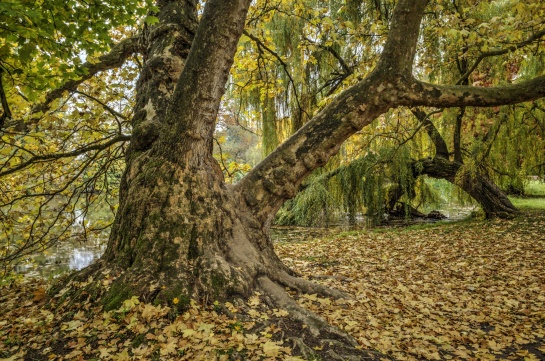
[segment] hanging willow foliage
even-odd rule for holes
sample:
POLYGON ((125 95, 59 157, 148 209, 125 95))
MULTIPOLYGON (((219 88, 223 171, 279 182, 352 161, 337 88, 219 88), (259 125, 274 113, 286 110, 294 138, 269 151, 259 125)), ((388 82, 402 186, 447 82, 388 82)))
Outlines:
POLYGON ((375 152, 371 152, 331 171, 314 175, 294 199, 286 203, 277 215, 276 224, 283 225, 327 226, 331 222, 346 220, 350 224, 355 223, 358 216, 365 216, 365 223, 373 225, 377 224, 384 220, 385 215, 401 200, 408 204, 419 193, 425 194, 419 199, 433 198, 424 182, 417 184, 414 174, 413 162, 410 157, 409 147, 402 147, 398 149, 384 147, 375 152))

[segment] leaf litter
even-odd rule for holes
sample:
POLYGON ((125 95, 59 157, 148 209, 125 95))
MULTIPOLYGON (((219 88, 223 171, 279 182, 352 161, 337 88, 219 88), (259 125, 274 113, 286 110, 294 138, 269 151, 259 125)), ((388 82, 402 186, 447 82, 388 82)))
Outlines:
MULTIPOLYGON (((310 295, 294 295, 298 302, 356 338, 363 349, 376 350, 395 360, 545 360, 545 212, 525 211, 524 215, 514 220, 472 221, 415 228, 351 232, 332 237, 297 243, 278 243, 275 248, 284 262, 305 277, 349 293, 354 298, 337 300, 310 295)), ((288 313, 284 310, 266 308, 258 293, 242 305, 228 302, 205 306, 192 302, 184 313, 177 312, 177 298, 168 307, 142 303, 135 297, 125 301, 118 310, 107 312, 87 304, 80 305, 79 311, 67 313, 48 307, 46 293, 49 284, 42 280, 25 280, 0 287, 0 360, 302 360, 301 354, 290 340, 288 313)), ((324 346, 314 345, 316 352, 324 346)))

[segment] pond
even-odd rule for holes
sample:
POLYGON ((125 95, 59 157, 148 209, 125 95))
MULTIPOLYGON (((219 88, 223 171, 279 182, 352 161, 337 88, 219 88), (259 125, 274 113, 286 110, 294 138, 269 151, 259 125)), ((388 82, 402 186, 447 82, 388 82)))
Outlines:
MULTIPOLYGON (((77 241, 61 243, 43 252, 32 255, 25 261, 15 266, 15 272, 31 277, 53 278, 67 272, 84 268, 100 257, 106 249, 107 239, 96 237, 83 243, 77 241)), ((302 242, 320 238, 331 237, 344 231, 365 229, 365 223, 362 217, 356 225, 350 227, 345 220, 327 228, 307 227, 271 227, 271 237, 274 242, 302 242)), ((475 209, 471 207, 440 211, 448 217, 446 221, 453 221, 465 218, 475 209)), ((425 219, 421 220, 397 220, 380 227, 395 227, 418 223, 429 223, 437 220, 425 219)))

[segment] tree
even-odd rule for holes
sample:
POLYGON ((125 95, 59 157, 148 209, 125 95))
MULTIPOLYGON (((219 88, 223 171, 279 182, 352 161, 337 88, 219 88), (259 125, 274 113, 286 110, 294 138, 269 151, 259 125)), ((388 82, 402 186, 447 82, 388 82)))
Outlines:
MULTIPOLYGON (((428 118, 426 127, 412 120, 411 112, 390 111, 385 116, 387 120, 377 125, 381 130, 366 130, 370 144, 353 138, 337 158, 327 163, 329 174, 314 177, 309 182, 320 182, 312 187, 304 186, 305 192, 283 209, 281 222, 310 222, 323 223, 316 213, 326 215, 341 208, 351 216, 362 211, 381 218, 392 209, 398 199, 417 183, 420 172, 446 179, 468 191, 482 207, 487 217, 510 217, 517 212, 500 188, 493 183, 499 179, 493 172, 499 165, 493 163, 489 152, 493 143, 501 142, 501 125, 492 126, 488 135, 475 133, 475 126, 483 128, 483 117, 505 119, 503 108, 495 112, 462 108, 453 120, 449 111, 418 109, 419 113, 444 114, 428 118), (361 156, 371 161, 366 155, 388 145, 392 147, 411 146, 414 159, 407 158, 406 168, 413 168, 413 172, 401 172, 409 178, 403 179, 394 171, 395 177, 373 176, 373 172, 385 174, 380 168, 388 165, 383 157, 374 167, 345 166, 352 160, 361 156), (431 127, 437 128, 428 150, 422 145, 430 142, 417 135, 431 127), (458 166, 450 168, 438 160, 432 168, 427 158, 436 156, 457 162, 458 166), (354 153, 354 145, 361 150, 356 156, 347 156, 346 152, 354 153), (442 142, 445 147, 435 149, 434 140, 442 142), (393 192, 392 183, 398 183, 397 188, 403 192, 393 192), (481 143, 482 154, 476 154, 481 143), (404 120, 396 123, 396 115, 404 120), (398 145, 392 143, 394 137, 398 139, 398 145), (463 170, 455 177, 462 164, 463 170), (389 191, 379 191, 386 186, 389 191), (372 179, 379 183, 371 184, 372 179)), ((373 47, 380 46, 380 38, 384 36, 381 24, 390 17, 392 4, 368 1, 357 4, 306 0, 304 10, 297 5, 292 8, 281 4, 268 4, 266 22, 253 27, 241 41, 245 54, 254 46, 253 58, 247 55, 235 69, 236 88, 231 94, 250 103, 257 102, 255 88, 270 89, 272 79, 287 86, 276 89, 273 111, 286 117, 296 131, 301 125, 300 120, 313 112, 339 89, 346 88, 357 78, 366 76, 371 70, 369 64, 373 62, 373 47), (275 75, 267 73, 268 68, 275 70, 275 75), (298 30, 293 32, 282 30, 287 28, 298 30), (262 34, 261 39, 251 34, 262 34), (268 67, 260 64, 271 62, 268 67)), ((497 85, 537 72, 527 66, 543 57, 538 45, 545 33, 537 27, 529 31, 528 14, 522 11, 527 5, 516 7, 509 3, 458 2, 435 2, 428 10, 422 26, 424 36, 414 72, 417 77, 464 85, 474 84, 497 85), (536 47, 534 52, 523 51, 525 47, 536 47), (501 19, 497 14, 504 14, 509 23, 501 19)), ((529 162, 541 152, 530 152, 519 155, 529 162)), ((285 129, 285 121, 273 118, 279 131, 285 129)), ((268 144, 271 132, 264 132, 264 143, 268 144)), ((251 14, 252 24, 258 23, 258 16, 251 14)), ((401 157, 382 152, 385 158, 401 157)), ((276 132, 280 140, 286 137, 276 132)))
MULTIPOLYGON (((285 201, 294 197, 302 181, 336 154, 345 140, 391 108, 426 106, 433 107, 494 106, 532 100, 545 96, 545 76, 501 87, 478 87, 442 85, 423 82, 413 77, 413 68, 422 17, 428 0, 399 0, 391 16, 390 29, 378 63, 370 74, 340 94, 233 186, 226 184, 220 166, 213 156, 214 134, 218 112, 239 40, 244 30, 250 0, 208 0, 199 19, 196 0, 166 0, 158 3, 157 23, 147 27, 140 37, 144 61, 136 89, 136 104, 133 111, 131 140, 125 155, 126 167, 120 185, 120 201, 105 255, 91 266, 71 276, 69 280, 82 282, 85 286, 78 289, 73 281, 64 296, 73 300, 84 297, 103 304, 108 309, 117 308, 122 301, 133 296, 149 302, 166 303, 175 298, 186 304, 192 299, 207 301, 232 297, 247 297, 257 290, 271 305, 288 310, 293 317, 307 324, 312 334, 343 334, 296 304, 283 287, 334 297, 346 297, 343 293, 298 277, 276 256, 269 234, 269 228, 276 212, 285 201), (101 287, 104 281, 112 285, 106 289, 101 287)), ((343 336, 347 343, 354 342, 350 337, 343 336)))

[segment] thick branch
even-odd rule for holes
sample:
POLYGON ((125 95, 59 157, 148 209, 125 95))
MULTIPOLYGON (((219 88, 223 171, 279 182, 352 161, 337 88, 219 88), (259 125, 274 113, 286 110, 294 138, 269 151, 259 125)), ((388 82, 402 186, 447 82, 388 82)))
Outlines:
POLYGON ((400 0, 397 4, 394 10, 387 41, 385 45, 379 61, 378 68, 392 75, 400 74, 409 77, 412 73, 413 60, 416 53, 416 46, 419 34, 420 24, 424 9, 429 0, 400 0))
POLYGON ((11 119, 12 116, 11 113, 5 92, 3 86, 2 80, 4 71, 2 67, 0 67, 0 100, 2 107, 3 112, 0 116, 0 131, 1 131, 4 125, 5 121, 11 119))
POLYGON ((92 146, 83 147, 75 150, 71 152, 63 153, 48 154, 44 155, 38 155, 31 157, 31 158, 15 167, 2 172, 0 172, 0 177, 2 177, 16 172, 26 168, 38 162, 73 157, 95 150, 102 150, 107 148, 111 146, 116 143, 121 142, 127 141, 131 139, 131 135, 119 135, 115 137, 104 143, 91 145, 92 146))
POLYGON ((463 163, 462 152, 461 142, 462 130, 463 118, 465 114, 465 107, 461 107, 456 117, 456 119, 453 136, 454 159, 456 162, 463 163))
POLYGON ((393 89, 393 85, 383 85, 381 77, 376 72, 358 84, 342 93, 331 103, 306 124, 289 139, 281 145, 234 186, 235 190, 243 197, 246 203, 254 212, 264 227, 268 227, 276 211, 286 199, 294 197, 303 179, 315 169, 325 164, 340 149, 340 145, 351 135, 370 123, 379 115, 389 108, 388 96, 380 97, 381 93, 386 94, 386 89, 393 89))
POLYGON ((133 37, 124 40, 113 46, 110 52, 99 57, 96 63, 87 62, 83 64, 82 69, 86 69, 86 73, 76 80, 70 80, 59 87, 47 93, 45 100, 41 103, 34 106, 31 111, 31 114, 44 113, 49 110, 52 102, 62 96, 65 91, 70 91, 74 90, 83 82, 91 78, 99 72, 120 67, 129 57, 138 51, 139 37, 133 37))
POLYGON ((405 92, 404 98, 399 105, 414 106, 449 107, 457 107, 470 106, 487 107, 520 103, 526 101, 531 101, 545 96, 545 75, 541 75, 531 80, 515 84, 495 87, 482 87, 447 85, 436 85, 414 80, 405 92))
POLYGON ((180 142, 179 136, 175 133, 188 135, 195 141, 203 141, 207 144, 203 147, 211 151, 216 119, 220 101, 223 94, 231 66, 233 62, 239 38, 242 34, 247 13, 251 0, 237 0, 233 1, 215 0, 209 0, 206 4, 196 35, 185 65, 171 100, 171 106, 167 112, 167 122, 176 128, 167 130, 178 139, 171 139, 176 143, 180 142))
POLYGON ((341 144, 350 136, 371 122, 378 116, 397 104, 400 100, 397 95, 399 86, 395 83, 403 81, 398 77, 410 78, 421 19, 427 0, 401 0, 396 5, 387 42, 377 69, 365 79, 339 95, 338 97, 251 171, 234 187, 264 227, 268 227, 275 213, 285 200, 294 197, 302 180, 318 167, 322 166, 339 151, 341 144))

